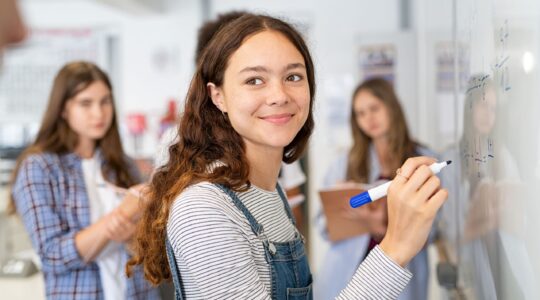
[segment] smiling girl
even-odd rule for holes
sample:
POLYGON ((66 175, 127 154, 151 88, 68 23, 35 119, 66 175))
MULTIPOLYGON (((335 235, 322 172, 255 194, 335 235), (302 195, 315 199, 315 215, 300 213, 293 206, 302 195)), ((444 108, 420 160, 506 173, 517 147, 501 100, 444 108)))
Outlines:
MULTIPOLYGON (((312 109, 315 92, 314 66, 309 52, 301 35, 286 22, 267 16, 247 14, 222 27, 204 51, 191 84, 179 130, 180 141, 169 148, 170 160, 153 175, 148 204, 137 232, 136 255, 127 268, 143 263, 146 278, 155 284, 173 277, 177 299, 312 299, 312 278, 305 251, 303 238, 297 230, 284 194, 277 182, 281 162, 291 163, 302 155, 314 126, 312 109)), ((403 268, 425 242, 433 217, 446 198, 446 193, 425 165, 434 161, 428 158, 414 158, 402 165, 402 175, 389 190, 389 228, 384 241, 367 258, 339 297, 343 299, 374 298, 395 298, 407 283, 411 275, 403 268)))

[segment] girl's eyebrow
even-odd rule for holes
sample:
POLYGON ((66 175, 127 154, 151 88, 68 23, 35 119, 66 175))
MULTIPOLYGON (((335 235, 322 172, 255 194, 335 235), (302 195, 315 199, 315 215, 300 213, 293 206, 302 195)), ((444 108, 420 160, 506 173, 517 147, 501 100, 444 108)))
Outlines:
MULTIPOLYGON (((92 101, 92 98, 90 97, 82 97, 78 98, 74 98, 73 100, 76 102, 85 102, 92 101)), ((111 94, 107 94, 100 98, 99 100, 110 99, 112 98, 112 96, 111 94)))
MULTIPOLYGON (((241 70, 239 73, 250 72, 259 72, 268 73, 270 72, 266 67, 262 66, 254 66, 250 67, 247 67, 241 70)), ((306 69, 305 65, 301 63, 290 63, 292 64, 288 64, 284 69, 284 71, 289 71, 287 70, 295 69, 299 68, 306 69)))
POLYGON ((305 65, 301 63, 291 63, 290 65, 289 63, 285 69, 285 71, 289 71, 288 70, 300 68, 301 69, 306 69, 305 65))
POLYGON ((247 67, 241 70, 239 73, 250 72, 261 72, 268 73, 269 71, 266 67, 260 66, 255 66, 251 67, 247 67))
POLYGON ((90 101, 93 99, 89 97, 81 97, 79 98, 74 98, 74 100, 78 102, 90 101))

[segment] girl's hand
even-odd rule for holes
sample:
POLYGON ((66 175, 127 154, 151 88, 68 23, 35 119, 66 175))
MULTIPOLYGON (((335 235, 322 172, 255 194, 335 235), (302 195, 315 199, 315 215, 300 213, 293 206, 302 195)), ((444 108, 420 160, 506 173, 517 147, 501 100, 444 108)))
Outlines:
POLYGON ((133 221, 137 221, 140 216, 143 202, 144 190, 147 186, 147 184, 139 184, 129 188, 126 192, 121 204, 118 207, 124 214, 128 218, 133 221))
POLYGON ((105 216, 106 220, 106 234, 107 238, 114 241, 123 243, 130 240, 136 228, 136 224, 131 221, 122 211, 121 209, 117 208, 105 216))
POLYGON ((436 161, 435 159, 426 157, 415 157, 407 160, 400 169, 401 171, 394 179, 388 190, 388 225, 387 232, 380 246, 383 251, 399 265, 404 266, 422 249, 426 242, 434 219, 438 210, 447 199, 448 193, 445 189, 440 189, 440 180, 431 171, 428 166, 436 161))
POLYGON ((381 241, 383 238, 385 236, 388 224, 387 202, 386 197, 375 202, 356 208, 347 207, 343 212, 342 217, 345 218, 360 221, 367 230, 372 237, 377 241, 381 241))

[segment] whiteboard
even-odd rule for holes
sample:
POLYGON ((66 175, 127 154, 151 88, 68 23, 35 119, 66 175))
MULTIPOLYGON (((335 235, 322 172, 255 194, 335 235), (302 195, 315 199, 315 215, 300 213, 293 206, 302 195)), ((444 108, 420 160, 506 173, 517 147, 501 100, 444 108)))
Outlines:
POLYGON ((455 0, 450 2, 450 13, 446 23, 429 16, 441 15, 441 7, 435 3, 429 4, 424 15, 427 59, 425 77, 431 109, 437 117, 429 120, 432 124, 433 138, 438 145, 445 145, 442 157, 453 160, 453 166, 441 173, 443 185, 450 190, 449 198, 442 211, 440 226, 451 261, 457 265, 459 290, 463 299, 540 299, 540 71, 538 62, 540 58, 540 0, 455 0))
POLYGON ((5 54, 5 63, 0 73, 0 129, 8 123, 18 125, 35 122, 39 122, 45 109, 54 78, 62 66, 68 62, 76 60, 84 60, 94 62, 107 71, 111 71, 113 65, 110 59, 112 51, 112 34, 105 28, 32 28, 28 39, 19 46, 8 49, 5 54))

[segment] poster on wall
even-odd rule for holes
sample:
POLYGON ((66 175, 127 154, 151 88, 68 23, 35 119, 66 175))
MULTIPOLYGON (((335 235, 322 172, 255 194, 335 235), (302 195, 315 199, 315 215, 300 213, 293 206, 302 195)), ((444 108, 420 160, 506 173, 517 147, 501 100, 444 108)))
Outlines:
POLYGON ((393 83, 395 82, 395 73, 396 57, 397 53, 395 45, 391 44, 375 44, 361 47, 359 51, 359 61, 361 73, 364 80, 376 77, 381 77, 393 83))
POLYGON ((325 117, 325 123, 322 127, 325 132, 325 136, 328 142, 327 146, 338 148, 336 149, 347 148, 350 144, 350 130, 351 96, 351 92, 354 88, 356 82, 352 74, 342 74, 344 75, 328 76, 322 81, 321 88, 321 94, 324 94, 325 100, 321 105, 323 105, 321 110, 325 117))
POLYGON ((470 74, 470 51, 466 44, 462 43, 455 44, 453 41, 439 41, 434 44, 435 62, 435 89, 437 102, 438 118, 438 137, 440 140, 439 144, 446 145, 455 143, 456 136, 458 136, 462 129, 462 113, 461 109, 464 99, 462 96, 456 98, 454 93, 456 88, 459 95, 463 95, 467 87, 470 74), (457 61, 458 77, 458 83, 456 87, 455 72, 455 60, 457 61))
POLYGON ((436 88, 438 93, 454 93, 454 59, 457 58, 457 65, 459 72, 459 91, 463 92, 467 85, 467 81, 469 76, 470 57, 468 48, 463 44, 457 44, 457 56, 456 53, 456 45, 451 41, 446 41, 442 42, 435 43, 436 67, 436 88))

